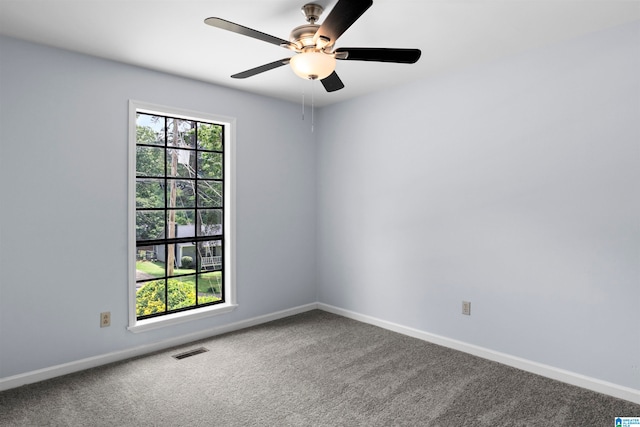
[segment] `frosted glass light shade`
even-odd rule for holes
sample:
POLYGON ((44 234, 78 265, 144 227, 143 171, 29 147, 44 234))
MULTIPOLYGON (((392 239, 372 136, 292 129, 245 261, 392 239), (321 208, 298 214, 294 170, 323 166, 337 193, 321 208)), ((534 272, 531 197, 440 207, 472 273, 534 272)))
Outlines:
POLYGON ((290 60, 290 64, 293 71, 300 77, 304 79, 316 79, 321 80, 329 76, 335 69, 336 61, 334 57, 320 52, 304 52, 293 56, 290 60))

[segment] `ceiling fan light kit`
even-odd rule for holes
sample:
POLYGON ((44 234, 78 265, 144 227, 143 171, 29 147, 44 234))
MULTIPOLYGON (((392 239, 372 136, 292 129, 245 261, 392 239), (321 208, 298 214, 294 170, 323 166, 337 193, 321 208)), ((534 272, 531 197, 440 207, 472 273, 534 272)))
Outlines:
POLYGON ((296 75, 304 79, 320 80, 328 93, 342 89, 344 85, 335 71, 337 60, 352 60, 414 64, 420 57, 421 51, 417 49, 363 48, 346 48, 334 49, 335 41, 373 4, 372 0, 339 0, 321 25, 315 24, 325 9, 314 3, 305 4, 301 9, 308 23, 297 27, 292 30, 288 41, 261 32, 256 30, 215 17, 205 19, 205 24, 280 46, 295 52, 294 56, 275 61, 231 76, 233 78, 247 78, 284 65, 289 64, 296 75))
POLYGON ((290 61, 291 67, 295 74, 304 79, 316 80, 317 79, 322 80, 326 78, 334 72, 336 63, 335 57, 320 52, 310 51, 293 56, 290 61))

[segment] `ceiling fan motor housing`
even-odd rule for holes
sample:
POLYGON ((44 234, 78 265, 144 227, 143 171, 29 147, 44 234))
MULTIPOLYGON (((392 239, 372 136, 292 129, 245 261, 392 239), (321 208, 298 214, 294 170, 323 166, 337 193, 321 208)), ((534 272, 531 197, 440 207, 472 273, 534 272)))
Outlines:
POLYGON ((289 40, 303 50, 310 48, 315 48, 316 46, 314 41, 314 37, 317 31, 320 26, 316 24, 307 24, 294 28, 290 34, 289 40))

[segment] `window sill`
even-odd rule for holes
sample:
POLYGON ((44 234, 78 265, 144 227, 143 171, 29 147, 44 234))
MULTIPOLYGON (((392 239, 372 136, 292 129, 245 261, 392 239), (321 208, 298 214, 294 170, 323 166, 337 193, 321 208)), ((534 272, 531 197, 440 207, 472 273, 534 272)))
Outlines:
POLYGON ((143 320, 137 321, 126 329, 134 333, 138 333, 174 325, 207 317, 215 316, 233 311, 237 306, 237 304, 224 303, 212 306, 181 312, 143 320))

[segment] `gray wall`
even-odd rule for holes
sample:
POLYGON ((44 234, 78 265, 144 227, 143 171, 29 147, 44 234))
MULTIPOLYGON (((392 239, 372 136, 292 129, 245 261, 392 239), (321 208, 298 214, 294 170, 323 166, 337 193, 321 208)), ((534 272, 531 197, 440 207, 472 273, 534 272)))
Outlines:
POLYGON ((107 61, 0 37, 0 181, 2 185, 0 229, 0 378, 160 341, 317 301, 313 272, 315 268, 315 160, 309 125, 300 120, 300 106, 107 61), (237 117, 237 299, 239 308, 233 313, 138 334, 127 332, 127 166, 128 99, 237 117), (112 326, 99 329, 99 312, 112 311, 112 326))
POLYGON ((319 300, 341 308, 640 390, 640 173, 640 26, 637 22, 556 45, 347 102, 322 110, 318 135, 318 270, 319 300), (461 301, 472 301, 471 317, 461 315, 461 301))

